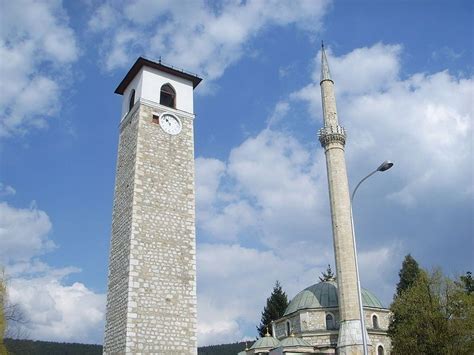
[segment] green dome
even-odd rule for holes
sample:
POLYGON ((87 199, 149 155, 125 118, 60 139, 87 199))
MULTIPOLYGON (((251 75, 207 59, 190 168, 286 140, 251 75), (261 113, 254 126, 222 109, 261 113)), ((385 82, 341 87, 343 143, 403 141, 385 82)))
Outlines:
MULTIPOLYGON (((287 315, 302 309, 326 308, 331 307, 338 307, 337 283, 334 281, 327 281, 325 282, 321 282, 311 286, 302 291, 295 296, 288 306, 284 314, 287 315)), ((362 289, 362 301, 364 307, 384 308, 381 302, 369 291, 365 289, 362 289)))
POLYGON ((274 348, 280 346, 280 342, 275 338, 268 334, 263 337, 259 339, 254 343, 250 349, 251 349, 274 348))
POLYGON ((281 346, 286 347, 312 347, 312 345, 310 343, 303 339, 292 335, 286 338, 281 341, 281 346))

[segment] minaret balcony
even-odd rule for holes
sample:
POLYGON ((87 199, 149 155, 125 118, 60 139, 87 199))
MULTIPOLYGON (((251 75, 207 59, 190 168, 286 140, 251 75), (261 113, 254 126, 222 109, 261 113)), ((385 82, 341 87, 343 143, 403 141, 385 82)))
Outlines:
POLYGON ((346 138, 346 134, 345 129, 341 126, 338 125, 334 126, 326 126, 320 129, 318 133, 318 137, 322 147, 326 147, 329 143, 339 143, 345 145, 346 138))

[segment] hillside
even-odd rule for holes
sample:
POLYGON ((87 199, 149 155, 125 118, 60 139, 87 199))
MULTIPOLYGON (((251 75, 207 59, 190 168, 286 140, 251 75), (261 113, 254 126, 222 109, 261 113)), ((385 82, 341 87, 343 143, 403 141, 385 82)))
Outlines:
MULTIPOLYGON (((5 339, 5 344, 9 353, 13 355, 102 355, 102 345, 71 343, 61 343, 41 341, 23 340, 5 339)), ((245 343, 235 343, 231 344, 226 344, 207 346, 198 348, 198 355, 235 355, 245 348, 245 343)))

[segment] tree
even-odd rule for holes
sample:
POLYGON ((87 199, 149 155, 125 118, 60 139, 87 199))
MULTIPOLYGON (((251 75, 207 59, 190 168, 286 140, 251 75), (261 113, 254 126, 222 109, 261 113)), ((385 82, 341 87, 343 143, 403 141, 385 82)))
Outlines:
POLYGON ((419 268, 416 279, 412 279, 408 286, 395 295, 394 301, 391 306, 392 317, 389 327, 389 332, 392 342, 392 354, 474 354, 474 294, 468 294, 459 281, 455 281, 445 276, 438 270, 430 274, 419 268))
POLYGON ((263 310, 260 324, 257 328, 259 334, 262 338, 266 334, 267 330, 272 336, 271 322, 278 319, 282 317, 288 305, 288 299, 286 293, 283 291, 279 281, 276 281, 275 285, 271 294, 269 298, 267 298, 266 305, 263 310))
POLYGON ((417 279, 419 275, 420 271, 419 265, 415 259, 409 254, 404 257, 405 258, 402 264, 402 267, 399 273, 399 282, 396 289, 397 291, 396 296, 400 296, 402 292, 408 289, 417 279))
POLYGON ((0 270, 0 320, 0 335, 4 338, 11 338, 18 339, 23 338, 23 339, 28 337, 28 332, 26 326, 28 321, 26 316, 19 304, 13 303, 8 299, 7 279, 3 270, 0 270))
POLYGON ((468 271, 465 273, 467 274, 460 277, 460 283, 465 290, 466 293, 470 294, 474 292, 474 281, 472 277, 472 273, 469 271, 468 271))
POLYGON ((326 270, 326 272, 322 272, 322 276, 319 277, 319 280, 322 282, 335 280, 335 276, 332 271, 330 264, 328 264, 328 266, 326 270))
POLYGON ((395 299, 391 306, 391 310, 393 314, 392 322, 389 326, 389 334, 392 340, 392 350, 393 354, 408 354, 412 353, 423 354, 446 354, 446 342, 447 326, 439 305, 439 300, 430 290, 430 284, 432 281, 427 273, 423 271, 419 271, 416 279, 412 280, 411 285, 403 290, 395 299))
POLYGON ((4 311, 4 305, 6 301, 6 289, 4 279, 4 275, 3 270, 0 275, 0 354, 7 354, 7 352, 3 341, 6 328, 6 321, 4 311))

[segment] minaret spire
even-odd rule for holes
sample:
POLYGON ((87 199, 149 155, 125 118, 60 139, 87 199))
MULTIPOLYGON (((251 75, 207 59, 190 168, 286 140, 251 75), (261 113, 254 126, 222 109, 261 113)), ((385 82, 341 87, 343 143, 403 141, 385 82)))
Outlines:
POLYGON ((321 56, 321 81, 320 81, 324 121, 324 125, 319 132, 319 140, 325 151, 329 191, 336 269, 338 292, 340 324, 337 346, 337 353, 347 355, 363 354, 362 328, 359 306, 358 288, 354 242, 352 235, 351 206, 345 159, 345 152, 346 134, 344 128, 339 125, 334 90, 334 83, 330 75, 328 63, 323 43, 322 45, 321 56))
POLYGON ((320 83, 321 83, 326 80, 333 82, 331 76, 327 59, 325 51, 324 43, 322 41, 321 48, 322 55, 321 60, 321 72, 320 83))

